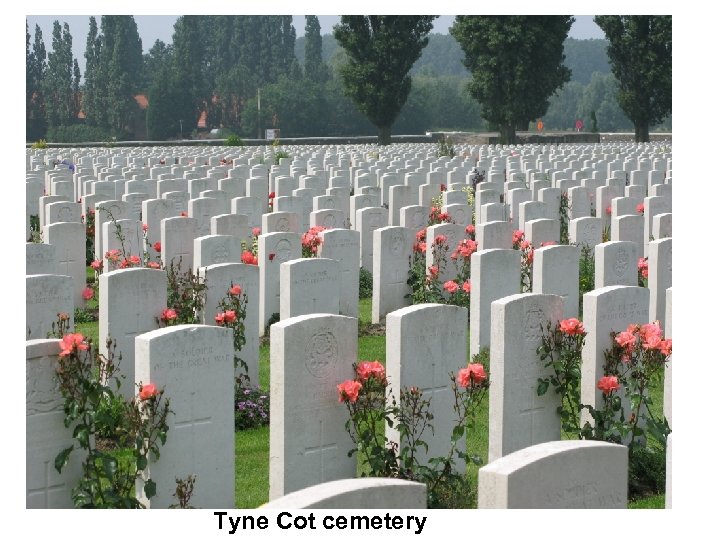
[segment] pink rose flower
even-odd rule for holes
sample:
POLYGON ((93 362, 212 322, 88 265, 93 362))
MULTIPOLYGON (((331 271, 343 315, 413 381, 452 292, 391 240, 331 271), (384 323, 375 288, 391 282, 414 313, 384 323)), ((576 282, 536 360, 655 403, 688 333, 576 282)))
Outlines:
POLYGON ((370 378, 374 378, 379 382, 384 382, 385 378, 385 368, 379 361, 363 361, 357 365, 356 371, 360 380, 365 381, 370 378))
POLYGON ((337 386, 339 397, 339 402, 349 402, 353 403, 357 401, 359 395, 359 391, 362 389, 362 385, 357 381, 351 380, 347 380, 337 386))
POLYGON ((578 319, 574 318, 571 318, 560 321, 560 331, 568 335, 582 335, 585 333, 583 324, 578 319))
POLYGON ((177 314, 175 310, 171 308, 166 308, 164 309, 163 309, 160 316, 161 320, 167 322, 171 320, 175 320, 177 318, 177 314))
POLYGON ((636 336, 631 332, 625 331, 618 334, 615 338, 617 344, 624 348, 632 348, 635 344, 636 340, 636 336))
POLYGON ((457 380, 459 385, 464 388, 470 386, 473 382, 480 383, 487 379, 487 375, 482 364, 475 363, 467 365, 467 368, 463 368, 459 370, 457 380))
POLYGON ((85 340, 85 337, 80 333, 75 333, 73 334, 66 334, 62 339, 60 343, 61 351, 59 354, 60 357, 66 356, 72 353, 76 350, 87 350, 89 347, 85 340))
POLYGON ((82 296, 85 301, 92 299, 94 295, 94 291, 93 289, 89 287, 85 287, 82 292, 82 296))
POLYGON ((229 294, 231 295, 238 296, 242 294, 242 288, 238 285, 233 285, 229 290, 229 294))
POLYGON ((604 376, 599 380, 597 384, 597 388, 599 389, 606 395, 610 394, 613 391, 618 389, 619 385, 618 380, 616 376, 604 376))
POLYGON ((158 395, 158 391, 155 384, 149 383, 141 386, 139 394, 140 401, 145 401, 149 399, 158 395))
POLYGON ((459 286, 455 281, 449 280, 451 281, 446 281, 443 286, 443 289, 447 291, 452 294, 456 292, 459 288, 459 286))

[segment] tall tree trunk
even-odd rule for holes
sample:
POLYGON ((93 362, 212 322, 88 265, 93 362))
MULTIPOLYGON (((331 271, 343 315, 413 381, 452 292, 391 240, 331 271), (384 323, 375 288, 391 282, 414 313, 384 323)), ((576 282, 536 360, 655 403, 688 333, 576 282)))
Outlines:
POLYGON ((650 138, 649 137, 649 126, 647 122, 635 123, 635 142, 638 143, 645 142, 649 142, 650 138))
POLYGON ((516 135, 515 126, 512 124, 505 124, 500 126, 500 144, 510 145, 511 144, 515 144, 516 140, 516 135))
POLYGON ((378 126, 378 145, 387 145, 391 144, 391 126, 378 126))

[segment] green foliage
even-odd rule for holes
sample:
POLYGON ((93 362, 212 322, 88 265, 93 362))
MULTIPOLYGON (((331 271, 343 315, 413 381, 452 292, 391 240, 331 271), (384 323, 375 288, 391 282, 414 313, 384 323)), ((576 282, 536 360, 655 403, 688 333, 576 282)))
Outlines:
POLYGON ((122 140, 127 138, 127 134, 122 132, 115 131, 107 128, 92 126, 85 124, 76 124, 72 125, 61 125, 49 127, 47 131, 47 138, 53 142, 62 143, 72 143, 97 142, 114 140, 122 140))
POLYGON ((359 297, 360 299, 372 297, 373 283, 373 278, 372 273, 363 267, 361 267, 359 271, 359 297))
POLYGON ((74 315, 73 319, 75 324, 87 323, 94 322, 98 320, 97 314, 89 310, 81 308, 76 307, 74 311, 74 315))
POLYGON ((129 442, 131 445, 133 441, 128 440, 127 434, 123 432, 122 428, 123 416, 125 412, 125 402, 120 395, 106 396, 102 397, 104 398, 98 402, 98 415, 104 416, 104 422, 98 426, 96 432, 98 437, 114 441, 119 445, 126 446, 129 442))
POLYGON ((378 129, 378 143, 390 144, 390 130, 409 94, 411 86, 409 71, 428 42, 427 36, 431 29, 435 16, 354 16, 342 15, 340 24, 334 27, 334 36, 348 55, 348 63, 341 67, 340 72, 345 90, 356 106, 378 129))
POLYGON ((322 57, 322 39, 320 33, 321 28, 317 16, 311 15, 305 15, 306 23, 304 41, 304 75, 306 80, 322 84, 330 77, 328 68, 324 63, 322 57))
POLYGON ((235 368, 241 367, 246 377, 248 373, 248 366, 241 356, 242 349, 246 343, 245 330, 245 320, 247 312, 247 305, 248 299, 246 293, 242 291, 241 287, 231 282, 230 287, 226 293, 221 299, 217 307, 217 313, 215 317, 216 325, 232 329, 233 333, 234 357, 234 364, 235 368))
POLYGON ((230 134, 227 138, 224 143, 225 146, 244 146, 244 143, 242 139, 238 136, 234 134, 230 134))
POLYGON ((285 158, 289 158, 291 157, 289 153, 285 151, 281 150, 274 153, 273 158, 273 164, 275 165, 279 165, 281 159, 285 158))
POLYGON ((453 144, 452 139, 443 135, 439 140, 437 144, 437 157, 448 157, 452 158, 455 157, 455 150, 453 144))
POLYGON ((48 55, 47 70, 42 81, 42 87, 47 125, 51 127, 72 124, 76 119, 76 110, 75 97, 72 91, 73 59, 72 50, 72 38, 67 22, 62 27, 56 19, 53 24, 52 43, 52 51, 48 55))
POLYGON ((119 397, 120 380, 116 377, 117 361, 115 357, 115 343, 107 339, 108 356, 97 354, 81 334, 70 334, 63 338, 56 372, 60 391, 64 400, 65 427, 72 430, 73 444, 60 451, 54 461, 55 469, 61 474, 74 450, 83 453, 82 474, 72 492, 74 506, 84 508, 142 508, 143 504, 135 495, 136 486, 144 486, 145 497, 150 498, 155 494, 155 485, 147 473, 149 458, 156 460, 160 457, 159 447, 165 444, 168 430, 167 419, 170 412, 168 400, 162 398, 163 392, 151 384, 140 385, 138 396, 126 401, 119 397), (130 460, 121 459, 95 445, 96 438, 104 435, 115 437, 119 440, 128 442, 132 447, 130 460))
POLYGON ((571 80, 576 81, 583 85, 587 85, 595 73, 602 74, 610 74, 610 67, 606 50, 609 43, 603 39, 576 39, 568 36, 563 45, 564 55, 564 64, 571 72, 571 80))
POLYGON ((466 478, 456 472, 455 459, 461 459, 467 464, 481 464, 481 456, 458 450, 458 442, 464 439, 468 430, 473 429, 480 406, 489 386, 487 376, 482 365, 472 364, 450 377, 454 400, 455 423, 450 440, 450 447, 446 455, 429 459, 427 465, 421 463, 421 456, 427 452, 428 446, 424 439, 434 435, 433 416, 430 410, 430 400, 425 398, 422 391, 415 387, 400 389, 399 400, 390 390, 383 366, 377 361, 355 364, 356 377, 338 385, 340 400, 345 403, 350 416, 345 426, 356 447, 348 453, 349 458, 357 452, 359 462, 364 463, 362 476, 403 478, 422 482, 427 485, 428 508, 467 506, 469 497, 466 478), (384 429, 385 425, 395 431, 397 437, 392 441, 384 429))
POLYGON ((176 264, 174 260, 166 269, 168 279, 167 298, 168 307, 175 311, 177 317, 172 324, 201 324, 201 315, 205 300, 207 286, 199 275, 199 270, 193 274, 192 269, 183 272, 181 268, 182 260, 178 260, 176 264))
POLYGON ((34 40, 31 49, 30 44, 30 35, 27 23, 26 24, 26 141, 35 140, 43 136, 47 127, 45 113, 45 108, 43 90, 44 81, 47 71, 46 52, 40 27, 36 23, 34 31, 34 40))
POLYGON ((563 43, 574 20, 572 16, 457 16, 449 32, 459 42, 464 54, 464 63, 473 76, 468 88, 472 96, 480 103, 483 117, 500 128, 501 143, 511 144, 515 142, 515 130, 517 126, 543 116, 547 110, 550 96, 560 87, 570 80, 570 70, 563 65, 563 43))
POLYGON ((451 35, 445 34, 432 33, 428 35, 428 44, 423 50, 421 56, 415 63, 410 71, 414 81, 417 75, 428 77, 459 78, 467 79, 470 75, 462 62, 462 52, 458 43, 451 35))
POLYGON ((618 81, 617 102, 635 126, 635 142, 649 142, 649 126, 662 120, 672 111, 672 16, 662 16, 643 15, 633 16, 605 15, 595 17, 594 21, 604 31, 609 43, 607 51, 613 73, 618 81))
POLYGON ((44 139, 40 139, 31 145, 31 149, 47 149, 48 147, 47 141, 44 139))
POLYGON ((594 290, 595 269, 594 252, 594 248, 585 244, 581 244, 580 248, 581 250, 579 264, 579 290, 580 314, 583 314, 583 295, 588 292, 594 290))
POLYGON ((667 360, 672 352, 672 341, 664 339, 659 324, 631 324, 624 332, 611 332, 612 346, 606 351, 602 377, 597 381, 597 388, 602 391, 601 401, 597 406, 581 403, 579 388, 582 348, 586 334, 582 325, 576 318, 558 322, 554 330, 549 324, 538 351, 539 360, 553 371, 549 377, 538 380, 538 395, 543 395, 551 386, 562 398, 557 411, 567 436, 583 439, 600 440, 626 445, 629 450, 629 490, 631 499, 664 489, 664 453, 670 428, 667 421, 654 405, 652 388, 662 388, 662 377, 667 360), (580 410, 587 410, 590 419, 580 426, 579 415, 580 410))
POLYGON ((559 216, 560 226, 560 244, 564 245, 568 245, 569 241, 569 233, 568 229, 569 225, 569 198, 567 192, 563 192, 560 196, 559 216))
POLYGON ((30 236, 27 240, 28 242, 37 243, 42 243, 42 234, 40 230, 39 221, 39 217, 36 213, 30 216, 30 236))
POLYGON ((540 361, 545 368, 550 368, 551 375, 544 378, 539 378, 537 391, 538 397, 544 395, 552 384, 555 393, 560 395, 560 404, 557 409, 561 422, 562 431, 576 438, 580 432, 580 391, 582 350, 586 335, 584 331, 570 333, 563 331, 563 327, 558 323, 553 327, 549 321, 543 331, 542 342, 537 351, 540 361))

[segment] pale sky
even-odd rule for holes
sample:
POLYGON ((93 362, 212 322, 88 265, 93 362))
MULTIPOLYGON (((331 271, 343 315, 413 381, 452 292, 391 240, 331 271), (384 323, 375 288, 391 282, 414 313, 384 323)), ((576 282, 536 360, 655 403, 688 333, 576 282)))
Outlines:
MULTIPOLYGON (((52 35, 53 21, 58 20, 61 24, 68 23, 73 40, 73 55, 78 61, 81 73, 84 73, 85 63, 84 53, 89 26, 89 15, 30 15, 26 17, 28 21, 32 44, 36 23, 40 26, 43 36, 43 40, 47 52, 52 51, 52 35)), ((144 53, 148 51, 157 39, 169 44, 172 42, 173 26, 179 15, 136 15, 135 19, 143 46, 144 53)), ((603 31, 593 22, 593 16, 588 15, 582 16, 575 15, 576 21, 570 30, 569 37, 580 39, 604 39, 603 31)), ((443 15, 434 21, 434 33, 447 34, 449 27, 453 24, 454 16, 450 15, 443 15)), ((332 32, 333 25, 339 22, 340 16, 326 15, 318 15, 322 34, 328 34, 332 32)), ((293 16, 293 23, 298 37, 304 35, 305 22, 304 15, 293 16)), ((101 15, 95 15, 99 28, 101 15)))

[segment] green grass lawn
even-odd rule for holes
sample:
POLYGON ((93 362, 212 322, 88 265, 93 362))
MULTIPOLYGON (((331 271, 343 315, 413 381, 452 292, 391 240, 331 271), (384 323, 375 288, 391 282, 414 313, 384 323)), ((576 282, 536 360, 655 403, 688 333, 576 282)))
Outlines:
MULTIPOLYGON (((269 427, 263 427, 236 432, 236 465, 235 469, 236 489, 236 507, 241 508, 255 508, 267 502, 269 489, 269 427)), ((477 418, 477 428, 468 434, 467 444, 468 450, 481 456, 483 463, 487 463, 488 433, 488 400, 487 395, 477 418)), ((385 360, 385 336, 361 336, 358 341, 358 360, 385 360)), ((260 385, 263 390, 269 391, 269 345, 263 344, 260 349, 259 362, 260 385)), ((664 508, 664 494, 647 497, 630 503, 628 508, 664 508)), ((662 384, 651 390, 652 408, 654 414, 662 414, 662 384)), ((370 299, 362 299, 360 303, 360 326, 370 323, 370 299)), ((97 342, 97 323, 78 324, 76 330, 92 337, 97 342)), ((473 491, 477 490, 477 466, 469 465, 466 475, 473 491)))

